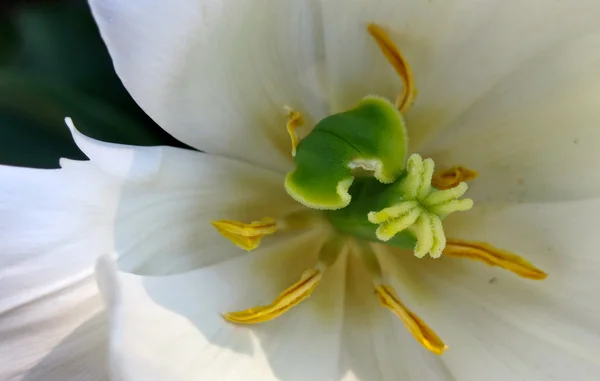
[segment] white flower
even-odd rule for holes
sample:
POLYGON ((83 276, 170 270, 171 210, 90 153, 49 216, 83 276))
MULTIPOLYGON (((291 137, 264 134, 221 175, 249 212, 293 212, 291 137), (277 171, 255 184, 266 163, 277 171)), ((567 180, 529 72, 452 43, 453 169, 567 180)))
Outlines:
POLYGON ((0 300, 0 314, 2 378, 30 380, 92 380, 102 376, 102 331, 87 329, 103 319, 91 279, 91 261, 103 255, 97 273, 110 319, 109 355, 113 379, 125 381, 252 380, 596 380, 600 377, 600 309, 596 304, 599 272, 597 222, 600 209, 600 176, 597 169, 600 137, 600 3, 595 0, 425 1, 147 1, 143 4, 113 0, 91 0, 91 5, 120 77, 141 107, 171 134, 208 154, 165 147, 131 147, 93 141, 73 130, 74 138, 90 162, 62 161, 62 170, 48 171, 0 167, 0 218, 1 290, 12 297, 0 300), (467 194, 476 202, 471 211, 450 216, 443 224, 449 237, 486 241, 522 255, 550 274, 542 283, 525 280, 503 270, 456 258, 420 259, 377 245, 375 254, 385 280, 395 288, 404 303, 421 316, 451 348, 439 357, 418 344, 393 313, 378 304, 367 268, 355 255, 341 255, 325 275, 312 296, 279 318, 254 327, 227 323, 220 314, 269 302, 316 263, 326 228, 270 235, 251 253, 240 250, 210 226, 215 219, 254 221, 299 210, 283 187, 285 173, 293 169, 284 105, 301 112, 308 128, 326 116, 346 110, 371 93, 394 100, 402 84, 365 29, 371 21, 385 28, 411 64, 420 93, 412 109, 405 114, 411 150, 434 158, 437 163, 464 165, 480 172, 467 194))

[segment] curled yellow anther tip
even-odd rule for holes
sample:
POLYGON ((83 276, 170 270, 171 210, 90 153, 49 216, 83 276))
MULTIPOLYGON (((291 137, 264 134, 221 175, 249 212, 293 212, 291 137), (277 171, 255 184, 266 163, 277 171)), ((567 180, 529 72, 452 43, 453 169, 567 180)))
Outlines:
POLYGON ((228 321, 239 324, 254 324, 269 321, 278 317, 310 296, 319 283, 322 277, 322 271, 315 269, 310 269, 303 274, 300 280, 285 290, 269 305, 255 307, 244 310, 234 312, 224 313, 223 317, 228 321))
POLYGON ((296 154, 296 149, 299 142, 296 131, 297 127, 301 126, 305 123, 300 113, 286 106, 286 111, 288 112, 287 117, 287 121, 286 128, 291 140, 292 148, 291 154, 294 158, 296 154))
POLYGON ((266 217, 259 221, 254 221, 248 224, 231 220, 222 220, 212 221, 211 223, 217 230, 220 234, 231 241, 237 246, 245 250, 249 251, 253 250, 259 246, 263 236, 275 233, 277 229, 277 224, 275 219, 268 217, 266 217))
POLYGON ((455 239, 448 239, 442 254, 452 257, 465 258, 479 261, 491 266, 496 266, 512 272, 524 278, 535 280, 542 280, 547 277, 547 273, 536 267, 533 264, 519 256, 505 250, 500 249, 483 242, 473 242, 455 239))
POLYGON ((376 24, 370 23, 367 27, 369 34, 374 38, 380 49, 388 61, 392 66, 403 82, 403 91, 397 98, 395 104, 401 113, 405 113, 412 105, 417 95, 417 90, 412 71, 407 61, 395 44, 383 28, 376 24))
POLYGON ((392 288, 386 285, 381 285, 376 287, 376 292, 379 300, 382 305, 392 310, 402 322, 416 340, 431 352, 440 355, 449 348, 431 328, 426 325, 417 315, 410 310, 401 302, 392 288))
POLYGON ((434 174, 431 182, 434 187, 440 190, 444 190, 449 189, 455 187, 461 183, 474 179, 478 176, 477 172, 462 166, 454 166, 454 167, 440 171, 434 174))

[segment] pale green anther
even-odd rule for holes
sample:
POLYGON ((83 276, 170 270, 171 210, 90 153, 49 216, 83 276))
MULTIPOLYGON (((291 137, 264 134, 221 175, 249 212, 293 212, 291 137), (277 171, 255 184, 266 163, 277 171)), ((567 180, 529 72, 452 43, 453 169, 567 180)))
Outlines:
POLYGON ((446 244, 446 240, 441 219, 453 212, 467 210, 471 208, 473 204, 471 199, 458 199, 467 191, 467 185, 462 183, 455 187, 447 190, 438 190, 432 187, 431 183, 434 166, 433 159, 422 159, 419 154, 414 154, 409 157, 407 164, 407 173, 398 183, 391 186, 387 193, 387 197, 395 193, 395 198, 391 197, 391 205, 377 211, 373 211, 368 214, 368 221, 379 225, 376 231, 377 238, 384 242, 392 239, 395 235, 407 230, 416 236, 415 256, 422 257, 428 254, 432 257, 436 258, 440 256, 446 244))

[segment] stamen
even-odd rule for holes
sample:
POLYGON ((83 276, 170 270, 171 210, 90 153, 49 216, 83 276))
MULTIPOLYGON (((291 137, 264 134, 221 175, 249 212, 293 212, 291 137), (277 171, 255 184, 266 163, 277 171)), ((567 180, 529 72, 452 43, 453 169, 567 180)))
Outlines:
POLYGON ((287 119, 288 119, 286 127, 291 140, 292 145, 292 149, 291 153, 294 158, 296 154, 296 148, 299 142, 296 132, 296 128, 304 124, 303 118, 299 112, 295 111, 288 107, 285 108, 288 112, 287 119))
POLYGON ((346 248, 346 239, 336 235, 329 238, 323 245, 320 250, 318 263, 315 267, 304 272, 300 280, 283 291, 273 302, 268 305, 255 307, 240 311, 226 313, 222 316, 230 322, 244 324, 253 324, 268 321, 277 318, 310 296, 316 288, 321 280, 326 269, 334 264, 341 253, 345 252, 346 248))
POLYGON ((477 172, 462 166, 457 166, 441 171, 435 174, 432 179, 432 186, 440 190, 444 190, 452 188, 457 186, 462 182, 468 181, 474 179, 478 176, 477 172))
POLYGON ((377 296, 382 305, 392 310, 399 318, 416 340, 427 349, 436 354, 440 355, 448 348, 435 332, 430 328, 414 313, 405 306, 399 299, 392 288, 386 285, 378 285, 376 289, 377 296))
POLYGON ((286 215, 277 221, 277 231, 297 230, 306 229, 311 227, 322 222, 323 221, 319 213, 309 209, 301 209, 292 212, 286 215))
POLYGON ((317 286, 322 278, 323 272, 317 269, 309 269, 302 275, 301 279, 290 287, 284 290, 271 304, 264 306, 259 306, 240 311, 227 313, 223 314, 223 317, 230 322, 244 324, 255 324, 271 320, 278 317, 310 296, 317 286))
POLYGON ((455 239, 448 239, 446 246, 443 251, 444 255, 452 257, 466 258, 479 261, 487 264, 491 266, 497 266, 514 273, 522 277, 535 280, 542 280, 546 278, 547 274, 519 256, 512 253, 482 242, 472 242, 455 239))
POLYGON ((372 246, 364 242, 357 241, 355 246, 359 251, 361 259, 370 273, 374 283, 377 296, 382 305, 392 310, 400 319, 405 326, 417 341, 432 352, 438 354, 442 354, 447 347, 432 329, 427 326, 421 319, 404 305, 399 299, 392 287, 383 284, 381 267, 372 246))
POLYGON ((405 326, 417 341, 432 352, 437 354, 441 354, 448 348, 435 333, 432 329, 427 326, 421 319, 404 305, 399 299, 392 287, 384 284, 382 277, 382 270, 376 255, 372 246, 365 242, 357 241, 355 247, 358 251, 361 259, 371 276, 374 284, 377 296, 382 305, 392 310, 400 319, 405 326))
POLYGON ((380 49, 388 61, 393 67, 403 82, 403 92, 396 98, 395 106, 399 109, 401 113, 405 113, 411 106, 417 94, 416 86, 411 69, 407 61, 385 31, 379 26, 375 24, 368 24, 368 33, 374 38, 380 49))
POLYGON ((248 224, 236 221, 228 220, 220 220, 211 222, 214 227, 226 238, 233 242, 237 246, 245 250, 250 251, 258 247, 263 236, 273 234, 277 231, 277 223, 275 219, 268 217, 266 217, 259 221, 254 221, 248 224))

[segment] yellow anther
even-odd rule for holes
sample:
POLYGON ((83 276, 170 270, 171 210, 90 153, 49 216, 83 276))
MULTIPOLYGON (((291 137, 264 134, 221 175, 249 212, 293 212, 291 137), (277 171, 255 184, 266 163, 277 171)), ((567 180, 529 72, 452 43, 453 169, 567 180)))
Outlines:
POLYGON ((322 278, 322 271, 315 269, 310 269, 303 274, 300 280, 282 292, 271 304, 264 306, 259 306, 240 311, 226 313, 222 316, 230 322, 242 324, 255 324, 271 320, 278 317, 310 296, 317 286, 322 278))
POLYGON ((497 266, 512 272, 522 277, 535 280, 542 280, 546 278, 547 274, 526 260, 517 255, 482 242, 472 242, 455 239, 448 239, 446 246, 443 251, 444 255, 452 257, 466 258, 483 262, 491 266, 497 266))
POLYGON ((448 348, 432 329, 427 326, 416 314, 403 305, 391 287, 385 285, 381 285, 376 288, 377 296, 382 305, 392 310, 398 317, 413 336, 418 342, 433 353, 440 355, 448 348))
POLYGON ((291 109, 292 108, 285 107, 288 112, 287 119, 287 123, 286 127, 291 140, 292 146, 292 151, 291 151, 293 158, 296 154, 296 148, 299 142, 296 132, 296 128, 303 125, 304 121, 300 113, 291 109))
POLYGON ((407 61, 383 28, 375 24, 368 24, 368 31, 375 40, 384 55, 400 77, 403 83, 403 91, 397 98, 395 104, 401 113, 405 113, 411 106, 417 94, 417 89, 411 69, 407 61))
POLYGON ((236 221, 226 220, 211 221, 212 225, 218 230, 220 234, 231 241, 240 248, 250 251, 258 247, 263 236, 275 233, 277 229, 277 224, 275 219, 268 217, 266 217, 259 221, 254 221, 248 224, 236 221))
POLYGON ((440 190, 444 190, 452 188, 457 186, 462 182, 468 181, 474 179, 478 176, 477 172, 462 166, 457 166, 441 171, 435 174, 434 175, 431 182, 434 187, 440 190))

